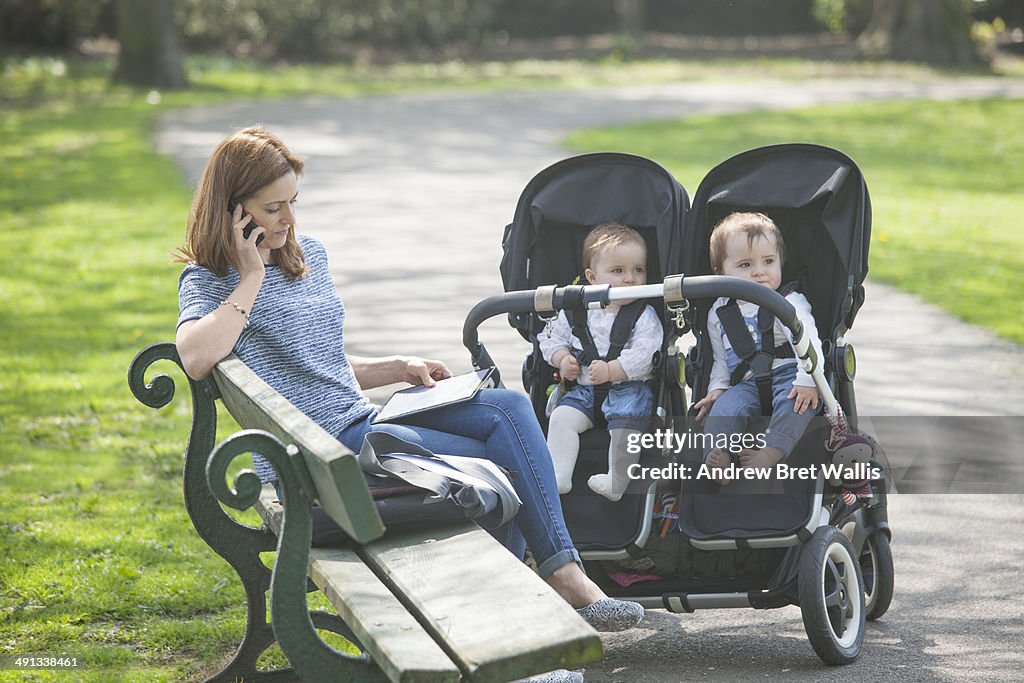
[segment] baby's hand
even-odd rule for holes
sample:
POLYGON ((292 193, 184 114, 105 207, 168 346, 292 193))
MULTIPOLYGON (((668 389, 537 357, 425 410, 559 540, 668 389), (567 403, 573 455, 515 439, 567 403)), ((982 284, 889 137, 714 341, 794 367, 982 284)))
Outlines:
POLYGON ((809 408, 816 411, 819 403, 819 393, 816 387, 808 386, 795 385, 787 397, 789 399, 795 399, 794 412, 802 414, 809 408))
POLYGON ((563 357, 559 363, 559 373, 562 379, 567 380, 575 380, 579 378, 581 372, 579 362, 570 352, 563 357))
POLYGON ((593 360, 588 367, 590 380, 593 385, 603 384, 610 380, 609 364, 605 361, 601 360, 593 360))
POLYGON ((696 403, 694 407, 698 409, 696 419, 701 422, 706 417, 715 401, 724 393, 724 389, 717 389, 711 391, 702 399, 696 403))

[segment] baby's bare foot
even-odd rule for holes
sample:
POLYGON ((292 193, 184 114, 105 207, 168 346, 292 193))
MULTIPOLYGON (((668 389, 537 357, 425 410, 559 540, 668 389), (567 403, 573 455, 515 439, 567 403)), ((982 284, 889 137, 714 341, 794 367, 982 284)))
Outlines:
POLYGON ((772 468, 784 457, 784 453, 780 450, 776 448, 766 446, 764 449, 754 450, 742 450, 739 456, 740 466, 747 468, 772 468))
POLYGON ((723 487, 731 481, 723 472, 719 476, 715 476, 715 469, 723 470, 730 465, 731 459, 728 455, 719 448, 715 448, 708 454, 706 462, 711 469, 714 481, 723 487))

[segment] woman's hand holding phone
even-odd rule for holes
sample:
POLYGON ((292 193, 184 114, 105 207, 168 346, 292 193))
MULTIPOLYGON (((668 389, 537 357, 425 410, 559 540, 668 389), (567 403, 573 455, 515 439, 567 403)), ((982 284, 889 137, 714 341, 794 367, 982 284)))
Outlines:
POLYGON ((248 274, 253 273, 258 274, 262 277, 265 271, 263 260, 256 247, 263 239, 264 228, 257 225, 250 215, 244 213, 241 203, 235 203, 232 209, 232 226, 235 232, 234 242, 235 246, 235 265, 240 277, 244 278, 248 274))
MULTIPOLYGON (((248 241, 254 229, 260 227, 249 213, 249 221, 242 230, 242 237, 248 241)), ((231 199, 227 208, 232 215, 234 223, 238 223, 241 216, 237 215, 238 210, 241 205, 241 203, 231 199)), ((256 246, 260 245, 264 238, 263 232, 259 232, 255 242, 256 246)))

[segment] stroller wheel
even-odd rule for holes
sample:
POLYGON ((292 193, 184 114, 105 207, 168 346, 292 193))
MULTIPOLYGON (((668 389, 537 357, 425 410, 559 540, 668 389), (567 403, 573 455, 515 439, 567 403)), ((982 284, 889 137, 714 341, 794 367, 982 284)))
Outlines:
POLYGON ((814 650, 825 663, 832 665, 849 664, 857 658, 862 646, 865 627, 865 599, 859 561, 855 560, 855 552, 850 542, 842 532, 830 525, 818 529, 804 547, 800 559, 798 585, 799 599, 805 630, 814 650))
POLYGON ((876 531, 866 539, 859 559, 865 594, 865 611, 867 620, 876 620, 885 614, 889 607, 893 596, 894 580, 894 567, 889 538, 884 531, 876 531))

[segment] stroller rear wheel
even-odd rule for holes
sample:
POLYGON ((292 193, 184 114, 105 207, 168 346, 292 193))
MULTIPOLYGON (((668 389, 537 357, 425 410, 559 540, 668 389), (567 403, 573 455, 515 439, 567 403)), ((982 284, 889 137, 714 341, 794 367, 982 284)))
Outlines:
POLYGON ((863 642, 865 626, 865 598, 860 564, 855 558, 856 554, 850 542, 842 532, 830 525, 818 529, 803 549, 800 561, 798 583, 799 601, 806 633, 816 653, 827 664, 838 665, 852 663, 859 654, 863 642))
POLYGON ((885 531, 876 531, 866 539, 859 559, 864 586, 866 620, 875 620, 884 615, 889 607, 893 596, 894 580, 894 566, 889 539, 885 531))

